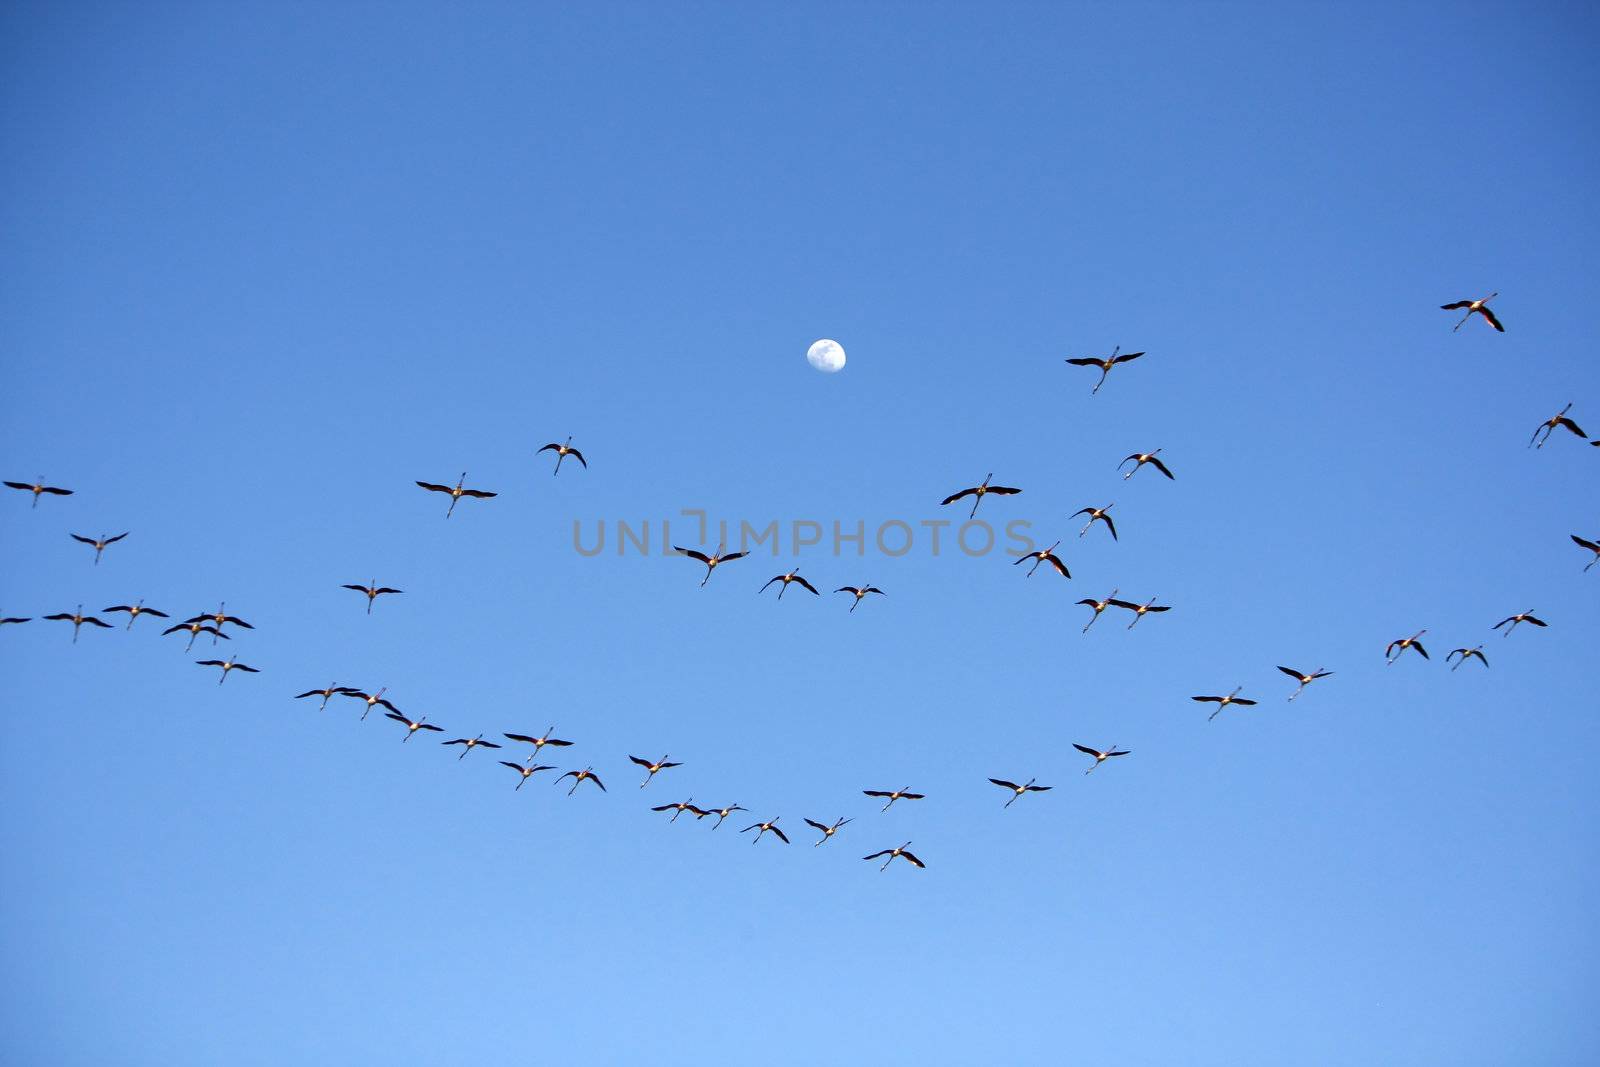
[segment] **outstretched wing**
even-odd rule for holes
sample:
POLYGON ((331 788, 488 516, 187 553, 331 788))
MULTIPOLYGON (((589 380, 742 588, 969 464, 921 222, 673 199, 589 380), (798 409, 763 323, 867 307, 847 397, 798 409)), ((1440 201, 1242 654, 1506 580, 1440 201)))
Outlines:
POLYGON ((1294 679, 1300 681, 1305 677, 1302 673, 1290 668, 1279 665, 1276 669, 1294 679))
POLYGON ((1074 748, 1083 753, 1098 757, 1099 753, 1097 750, 1077 743, 1073 743, 1074 748))
POLYGON ((814 595, 819 595, 818 590, 802 577, 796 575, 791 580, 797 583, 814 595))
POLYGON ((912 853, 902 850, 899 855, 920 869, 925 869, 925 863, 912 853))
POLYGON ((650 761, 635 756, 629 755, 629 760, 639 766, 649 769, 653 766, 650 761))
POLYGON ((1456 310, 1466 308, 1471 306, 1472 302, 1463 300, 1439 306, 1443 310, 1456 310))
POLYGON ((703 553, 696 550, 687 549, 674 545, 673 547, 675 551, 698 561, 709 565, 710 557, 703 553))
POLYGON ((1018 787, 1014 782, 992 778, 987 779, 993 784, 1015 791, 1018 787))
POLYGON ((461 489, 461 495, 463 496, 483 499, 496 497, 498 493, 494 492, 469 489, 461 489))
POLYGON ((781 841, 788 845, 790 842, 785 833, 779 828, 775 826, 768 827, 781 841))
POLYGON ((805 817, 803 820, 806 824, 826 833, 829 827, 805 817))
POLYGON ((1170 480, 1176 480, 1168 467, 1157 457, 1152 456, 1147 462, 1155 467, 1170 480))
MULTIPOLYGON (((104 543, 107 545, 117 542, 128 536, 129 532, 123 532, 125 533, 107 539, 104 543)), ((1580 437, 1582 435, 1580 430, 1580 437)))
POLYGON ((1109 514, 1102 512, 1097 517, 1105 522, 1114 540, 1118 539, 1116 528, 1109 514))
POLYGON ((1103 366, 1103 361, 1095 358, 1082 357, 1078 358, 1070 358, 1065 361, 1070 364, 1078 366, 1103 366))
POLYGON ((990 486, 986 492, 996 495, 1015 495, 1023 491, 1019 488, 1000 486, 990 486))
POLYGON ((1498 332, 1505 332, 1505 328, 1497 318, 1491 309, 1486 306, 1481 306, 1477 310, 1498 332))
POLYGON ((1043 557, 1044 561, 1050 564, 1059 574, 1065 578, 1071 578, 1070 572, 1062 561, 1052 553, 1045 553, 1043 557))
POLYGON ((75 534, 68 534, 73 539, 81 543, 93 546, 97 544, 97 543, 94 539, 75 534))
POLYGON ((587 468, 586 460, 581 452, 576 449, 569 449, 568 454, 576 458, 585 469, 587 468))
POLYGON ((448 493, 453 491, 452 487, 431 483, 424 482, 419 480, 414 483, 428 491, 448 493))
POLYGON ((549 443, 535 451, 537 455, 546 451, 560 451, 561 446, 556 443, 549 443))
POLYGON ((1114 358, 1113 364, 1119 364, 1134 360, 1144 355, 1144 351, 1121 354, 1114 358))
POLYGON ((977 493, 976 488, 968 488, 960 491, 947 497, 941 501, 941 506, 950 504, 967 496, 977 493))

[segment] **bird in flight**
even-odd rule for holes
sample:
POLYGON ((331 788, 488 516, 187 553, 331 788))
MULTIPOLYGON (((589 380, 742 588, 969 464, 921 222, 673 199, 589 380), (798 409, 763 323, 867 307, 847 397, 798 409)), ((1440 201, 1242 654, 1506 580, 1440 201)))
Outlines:
POLYGON ((553 475, 558 474, 561 464, 568 455, 575 457, 580 464, 586 469, 587 465, 583 455, 579 450, 570 447, 571 438, 569 434, 565 444, 549 443, 537 450, 536 455, 548 451, 555 451, 558 457, 557 462, 553 471, 553 475))
POLYGON ((717 815, 718 819, 713 829, 719 828, 722 823, 732 812, 739 811, 748 810, 736 804, 727 807, 710 809, 708 813, 717 815))
POLYGON ((542 736, 536 737, 522 734, 504 733, 503 736, 510 740, 534 745, 534 753, 528 757, 530 762, 537 757, 542 747, 548 745, 556 747, 568 747, 572 745, 571 741, 550 737, 554 729, 553 724, 542 736))
POLYGON ((1318 679, 1329 676, 1333 673, 1325 670, 1320 667, 1308 674, 1289 667, 1277 666, 1279 671, 1296 680, 1299 684, 1296 690, 1288 699, 1291 703, 1298 697, 1307 685, 1318 679))
POLYGON ((516 786, 514 791, 519 791, 523 784, 536 773, 545 770, 557 769, 552 765, 535 764, 526 766, 506 761, 499 761, 501 765, 509 768, 515 771, 520 775, 520 779, 516 786))
POLYGON ((925 869, 926 865, 917 857, 907 850, 912 842, 908 841, 900 847, 890 850, 885 850, 863 857, 867 862, 882 856, 888 857, 880 868, 880 873, 887 869, 888 865, 896 858, 903 858, 919 869, 925 869))
POLYGON ((232 639, 228 635, 223 633, 217 628, 206 624, 200 620, 196 619, 171 626, 163 631, 163 636, 182 631, 187 631, 190 636, 185 651, 191 650, 195 639, 199 633, 208 633, 214 636, 214 644, 217 639, 232 639))
POLYGON ((106 613, 119 612, 126 612, 130 615, 126 629, 131 630, 134 622, 142 614, 164 619, 170 617, 165 613, 157 610, 144 607, 142 598, 134 605, 118 605, 103 609, 106 613))
POLYGON ((894 802, 901 799, 912 800, 918 800, 926 798, 924 794, 911 793, 906 788, 897 791, 863 790, 864 795, 879 798, 888 798, 887 802, 880 811, 887 812, 894 802))
POLYGON ((1110 758, 1130 754, 1130 750, 1118 750, 1114 744, 1108 750, 1102 751, 1073 742, 1073 747, 1083 753, 1094 757, 1094 761, 1085 772, 1086 775, 1093 772, 1101 763, 1110 758))
POLYGON ((382 697, 387 687, 383 687, 373 694, 369 694, 363 691, 354 689, 346 689, 343 695, 364 701, 366 705, 366 709, 361 717, 362 721, 366 718, 374 706, 381 706, 385 708, 387 713, 400 714, 397 708, 389 701, 382 697))
POLYGON ((1585 572, 1600 561, 1600 541, 1593 541, 1585 539, 1577 535, 1569 535, 1573 543, 1594 553, 1594 557, 1584 568, 1585 572))
POLYGON ((798 568, 786 574, 773 577, 758 590, 758 595, 763 592, 775 582, 782 583, 778 597, 780 601, 790 583, 797 583, 803 588, 815 595, 819 595, 818 590, 805 579, 798 575, 798 568))
POLYGON ((1130 461, 1136 461, 1134 468, 1126 472, 1123 476, 1123 480, 1128 480, 1146 464, 1152 465, 1170 480, 1175 480, 1174 476, 1168 467, 1157 456, 1163 450, 1159 448, 1149 453, 1135 453, 1128 456, 1118 465, 1118 469, 1130 461))
POLYGON ((784 832, 775 825, 780 817, 776 817, 771 820, 755 824, 740 831, 742 833, 754 829, 759 831, 751 844, 756 844, 766 832, 771 832, 786 845, 790 843, 784 832))
POLYGON ((807 818, 802 820, 806 823, 821 832, 823 836, 814 843, 814 847, 819 846, 833 837, 842 826, 854 820, 841 817, 830 826, 807 818))
POLYGON ((557 784, 566 778, 571 776, 575 779, 574 784, 569 791, 568 796, 572 795, 583 781, 588 780, 593 781, 603 792, 607 790, 603 783, 593 772, 591 767, 587 767, 581 771, 569 771, 562 775, 556 780, 557 784))
POLYGON ((1110 605, 1132 611, 1135 615, 1127 628, 1131 630, 1147 613, 1158 613, 1170 610, 1172 606, 1164 606, 1155 604, 1155 597, 1143 605, 1121 600, 1109 600, 1110 605))
POLYGON ((427 723, 427 717, 424 716, 414 722, 404 715, 394 710, 385 712, 385 717, 405 725, 407 729, 407 733, 401 743, 406 743, 416 733, 423 730, 435 732, 443 732, 443 728, 427 723))
POLYGON ((1070 358, 1065 361, 1076 366, 1090 366, 1099 367, 1102 371, 1101 376, 1090 395, 1096 394, 1114 366, 1134 360, 1146 354, 1142 351, 1125 354, 1120 354, 1120 345, 1113 352, 1112 356, 1105 359, 1098 359, 1090 357, 1076 358, 1070 358))
POLYGON ((101 628, 112 628, 110 625, 93 616, 85 616, 82 612, 82 606, 80 603, 74 613, 60 613, 48 615, 42 618, 47 621, 71 621, 74 626, 72 642, 77 643, 79 629, 85 624, 101 628))
POLYGON ((1038 786, 1034 784, 1037 779, 1031 779, 1026 783, 1020 785, 1010 781, 993 778, 988 778, 991 783, 1010 790, 1013 794, 1002 807, 1007 808, 1017 799, 1026 793, 1048 791, 1054 787, 1046 786, 1038 786))
POLYGON ((869 594, 887 595, 882 590, 872 586, 868 585, 861 587, 840 587, 834 592, 847 592, 853 595, 853 603, 848 613, 852 613, 865 596, 869 594))
POLYGON ((213 645, 222 636, 221 631, 223 626, 230 623, 246 629, 255 629, 252 625, 238 617, 225 614, 225 602, 221 602, 216 613, 197 615, 183 621, 185 625, 196 623, 210 623, 217 632, 213 634, 213 645))
POLYGON ((1388 645, 1385 652, 1387 663, 1391 665, 1409 648, 1413 648, 1425 659, 1431 658, 1419 641, 1420 637, 1427 632, 1425 628, 1408 638, 1395 640, 1388 645))
POLYGON ((1114 540, 1118 540, 1115 525, 1107 513, 1114 503, 1101 508, 1087 507, 1081 509, 1070 517, 1086 514, 1090 515, 1090 519, 1080 532, 1080 538, 1084 536, 1096 521, 1104 521, 1114 540))
POLYGON ((656 774, 665 769, 681 766, 681 762, 668 762, 668 756, 664 755, 660 761, 654 762, 630 755, 629 760, 635 764, 647 770, 647 778, 641 783, 640 788, 647 786, 656 774))
POLYGON ((1471 317, 1475 313, 1479 314, 1496 330, 1503 333, 1506 329, 1487 306, 1488 302, 1496 297, 1498 293, 1491 293, 1489 296, 1475 300, 1460 300, 1440 306, 1442 310, 1456 310, 1465 309, 1467 314, 1457 323, 1452 332, 1459 330, 1471 317))
POLYGON ((451 516, 454 508, 459 500, 464 497, 479 499, 484 499, 496 497, 498 493, 464 488, 466 472, 463 472, 455 487, 425 482, 419 480, 414 483, 428 491, 444 493, 450 496, 451 502, 447 511, 447 519, 451 516))
POLYGON ((1098 619, 1103 611, 1114 603, 1118 590, 1114 589, 1108 597, 1102 600, 1085 599, 1077 602, 1078 605, 1089 606, 1093 609, 1093 613, 1088 623, 1083 627, 1081 632, 1085 633, 1098 619))
POLYGON ((387 587, 377 587, 374 579, 372 583, 366 586, 355 584, 343 584, 343 588, 363 593, 367 599, 367 614, 371 614, 373 601, 380 595, 391 594, 402 594, 403 590, 387 587))
POLYGON ((1535 617, 1531 610, 1509 617, 1494 625, 1493 630, 1509 624, 1503 636, 1508 636, 1518 624, 1525 622, 1541 628, 1546 627, 1547 623, 1535 617))
POLYGON ((1071 578, 1069 570, 1059 557, 1054 554, 1055 550, 1060 544, 1059 540, 1048 548, 1027 553, 1014 562, 1014 566, 1030 559, 1035 561, 1026 576, 1031 577, 1041 563, 1047 562, 1064 578, 1071 578))
POLYGON ((230 671, 239 670, 248 673, 259 673, 258 669, 244 664, 235 662, 235 657, 231 656, 227 661, 218 660, 196 661, 197 665, 222 668, 219 680, 219 686, 224 683, 230 671))
POLYGON ((1215 702, 1218 706, 1207 719, 1211 721, 1229 705, 1250 706, 1256 705, 1258 701, 1236 697, 1242 687, 1238 687, 1232 693, 1225 697, 1221 696, 1192 696, 1192 700, 1198 702, 1215 702))
POLYGON ((482 740, 482 733, 472 739, 460 738, 442 742, 443 745, 460 745, 464 746, 457 760, 463 759, 474 747, 484 747, 490 749, 498 749, 503 747, 499 744, 482 740))
POLYGON ((969 515, 969 519, 974 516, 977 508, 986 494, 1005 495, 1018 495, 1022 490, 1010 487, 988 485, 992 475, 992 471, 979 486, 967 488, 953 494, 941 501, 941 506, 948 505, 970 495, 975 498, 969 515))
POLYGON ((675 822, 684 811, 688 811, 694 814, 698 820, 712 813, 694 806, 690 796, 689 800, 651 807, 652 812, 664 812, 670 810, 675 811, 669 823, 675 822))
POLYGON ((336 684, 332 684, 321 690, 312 690, 296 695, 294 699, 301 699, 316 696, 321 696, 321 704, 318 711, 324 711, 329 700, 334 695, 349 695, 353 696, 360 695, 358 690, 348 687, 340 686, 336 684))
POLYGON ((704 587, 714 571, 719 564, 732 561, 745 556, 747 552, 736 552, 724 554, 722 551, 723 545, 719 545, 718 551, 709 556, 699 551, 673 546, 674 551, 703 563, 706 567, 706 573, 700 585, 704 587))
POLYGON ((1542 448, 1557 427, 1563 427, 1580 438, 1587 440, 1588 436, 1566 413, 1573 406, 1570 401, 1562 410, 1539 425, 1530 439, 1529 447, 1542 448))
POLYGON ((62 496, 73 495, 73 491, 61 488, 45 485, 41 476, 36 482, 31 484, 13 481, 4 481, 3 485, 17 490, 28 491, 32 494, 32 507, 36 507, 41 494, 48 494, 62 496))
POLYGON ((1453 657, 1459 656, 1461 658, 1451 667, 1452 671, 1456 670, 1469 659, 1475 657, 1482 663, 1485 668, 1489 667, 1486 657, 1482 651, 1482 646, 1478 645, 1471 649, 1461 648, 1453 650, 1447 654, 1447 663, 1453 657))
POLYGON ((69 534, 75 541, 94 547, 95 551, 94 562, 97 566, 104 548, 128 536, 128 531, 113 537, 107 537, 103 534, 97 539, 76 534, 69 534))

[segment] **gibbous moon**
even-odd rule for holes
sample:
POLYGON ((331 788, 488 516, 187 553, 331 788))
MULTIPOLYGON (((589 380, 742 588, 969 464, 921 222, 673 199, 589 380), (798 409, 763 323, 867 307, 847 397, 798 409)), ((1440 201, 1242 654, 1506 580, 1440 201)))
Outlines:
POLYGON ((820 339, 813 343, 807 351, 806 358, 812 367, 824 373, 836 373, 844 367, 847 358, 844 348, 832 339, 820 339))

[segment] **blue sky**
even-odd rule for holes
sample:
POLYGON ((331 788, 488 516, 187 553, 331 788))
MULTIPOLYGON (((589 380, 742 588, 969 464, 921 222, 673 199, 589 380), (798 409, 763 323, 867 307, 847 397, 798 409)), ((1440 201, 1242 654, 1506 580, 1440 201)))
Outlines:
POLYGON ((10 727, 0 758, 5 1059, 20 1063, 461 1062, 511 1054, 607 1063, 969 1063, 979 1056, 1134 1063, 1593 1063, 1597 1057, 1596 814, 1595 582, 1568 534, 1596 537, 1596 452, 1568 435, 1529 451, 1532 428, 1570 400, 1579 424, 1600 424, 1600 376, 1593 359, 1596 13, 1585 5, 1215 6, 543 6, 10 5, 0 17, 2 476, 72 486, 71 499, 0 498, 7 616, 145 600, 179 617, 226 604, 257 627, 222 648, 263 671, 219 685, 152 622, 82 635, 38 621, 0 633, 10 727), (1063 539, 1071 583, 994 556, 809 549, 798 561, 825 596, 755 594, 791 557, 730 562, 703 590, 689 560, 573 551, 572 524, 676 518, 683 508, 758 524, 955 519, 937 501, 989 473, 1025 492, 979 510, 1063 539), (485 752, 466 757, 357 709, 288 698, 332 681, 375 689, 460 736, 557 729, 578 744, 546 762, 596 767, 610 792, 523 788, 485 752), (1111 590, 1175 605, 1131 632, 1072 603, 1111 590), (647 811, 689 797, 753 809, 719 830, 647 811), (411 483, 461 474, 501 496, 445 509, 411 483), (1504 336, 1436 309, 1496 289, 1504 336), (1076 536, 1078 507, 1115 500, 1120 539, 1076 536), (1117 477, 1122 455, 1159 446, 1178 479, 1117 477), (1091 398, 1094 375, 1062 359, 1145 349, 1091 398), (1242 687, 1261 704, 1210 721, 1190 696, 1242 687), (1384 644, 1426 626, 1433 659, 1383 666, 1384 644), (591 464, 553 478, 538 445, 572 436, 591 464), (828 377, 803 360, 815 338, 838 338, 851 362, 828 377), (1277 664, 1337 671, 1292 704, 1277 664), (881 815, 859 790, 906 786, 929 796, 881 815), (1134 750, 1088 778, 1072 741, 1134 750), (1054 785, 1005 810, 990 775, 1054 785), (860 862, 910 838, 928 871, 860 862), (628 753, 684 761, 641 792, 628 753), (739 827, 774 815, 795 843, 750 845, 739 827), (1483 642, 1493 669, 1446 669, 1444 652, 1483 642), (98 565, 68 535, 130 532, 98 565), (402 587, 368 617, 345 582, 402 587), (1531 607, 1551 626, 1499 637, 1490 625, 1531 607), (856 819, 822 849, 800 820, 856 819), (885 588, 851 616, 837 585, 885 588))

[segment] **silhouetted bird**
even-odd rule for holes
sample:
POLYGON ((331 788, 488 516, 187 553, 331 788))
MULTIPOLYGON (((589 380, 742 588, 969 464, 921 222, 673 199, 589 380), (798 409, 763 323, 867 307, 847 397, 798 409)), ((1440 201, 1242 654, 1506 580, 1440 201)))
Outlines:
POLYGON ((1198 702, 1213 702, 1219 705, 1208 718, 1208 722, 1212 720, 1223 710, 1230 705, 1249 706, 1255 706, 1258 701, 1236 697, 1242 687, 1238 687, 1226 697, 1218 696, 1192 696, 1192 700, 1198 702))
POLYGON ((789 584, 794 583, 798 584, 815 595, 819 595, 818 590, 805 579, 798 575, 798 568, 786 574, 773 577, 758 590, 758 596, 774 583, 782 583, 777 599, 781 599, 789 584))
POLYGON ((1281 672, 1296 680, 1299 684, 1295 692, 1287 699, 1291 702, 1297 698, 1307 685, 1318 679, 1329 676, 1333 673, 1325 670, 1320 667, 1308 674, 1304 673, 1292 668, 1281 666, 1276 667, 1281 672))
POLYGON ((704 587, 717 566, 720 564, 736 560, 745 556, 746 552, 721 553, 723 545, 719 545, 717 553, 707 555, 699 551, 673 546, 674 551, 703 563, 706 567, 706 573, 700 585, 704 587))
POLYGON ((1565 428, 1578 437, 1587 440, 1588 436, 1566 413, 1573 405, 1569 402, 1562 410, 1539 425, 1530 439, 1529 447, 1542 448, 1557 427, 1565 428))
POLYGON ((1408 638, 1395 640, 1387 646, 1385 654, 1387 662, 1391 665, 1408 649, 1414 649, 1425 659, 1431 658, 1419 641, 1420 637, 1427 632, 1425 628, 1408 638))
POLYGON ((364 586, 357 584, 343 584, 343 588, 363 593, 367 599, 366 613, 370 615, 373 602, 378 596, 388 594, 402 594, 403 590, 387 587, 377 587, 374 580, 370 585, 364 586))
POLYGON ((1033 783, 1037 780, 1029 778, 1028 782, 1020 785, 1011 781, 993 778, 988 778, 990 782, 1011 791, 1012 795, 1002 807, 1007 808, 1018 798, 1029 792, 1037 792, 1048 791, 1053 787, 1047 786, 1038 786, 1033 783))
POLYGON ((48 615, 42 618, 47 621, 69 621, 73 623, 73 633, 72 642, 76 643, 80 626, 87 624, 101 628, 112 628, 110 625, 93 616, 85 616, 81 611, 83 605, 79 604, 74 613, 60 613, 48 615))
POLYGON ((1122 756, 1129 754, 1131 750, 1118 750, 1114 744, 1108 750, 1102 751, 1073 742, 1073 747, 1083 753, 1094 757, 1094 761, 1085 772, 1086 775, 1093 772, 1101 763, 1110 758, 1122 756))
POLYGON ((134 605, 117 605, 103 609, 106 613, 119 612, 126 612, 130 615, 126 629, 131 631, 133 624, 141 614, 163 619, 169 618, 168 614, 157 610, 144 607, 142 598, 134 605))
POLYGON ((1453 650, 1447 654, 1447 663, 1453 657, 1459 656, 1461 658, 1451 667, 1452 671, 1456 670, 1469 659, 1475 657, 1482 663, 1485 668, 1489 667, 1486 657, 1482 651, 1482 645, 1470 649, 1462 648, 1453 650))

